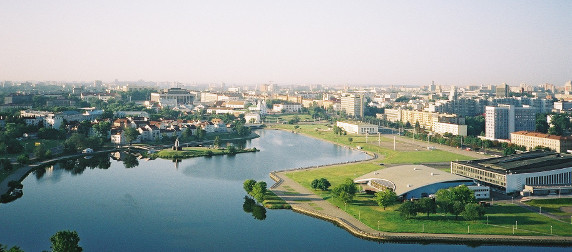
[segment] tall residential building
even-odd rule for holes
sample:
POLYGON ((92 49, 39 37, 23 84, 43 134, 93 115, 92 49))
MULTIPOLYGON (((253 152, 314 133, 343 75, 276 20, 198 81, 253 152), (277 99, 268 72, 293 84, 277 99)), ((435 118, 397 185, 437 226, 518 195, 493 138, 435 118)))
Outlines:
POLYGON ((448 97, 450 101, 454 101, 458 99, 458 94, 457 87, 455 86, 451 86, 449 97, 448 97))
POLYGON ((496 97, 509 97, 510 89, 510 87, 505 83, 502 84, 496 87, 496 97))
POLYGON ((499 105, 498 107, 488 106, 486 108, 485 123, 485 135, 487 139, 510 139, 510 133, 517 131, 535 131, 536 112, 536 108, 532 107, 516 107, 512 105, 499 105))
POLYGON ((358 117, 363 117, 364 115, 364 99, 363 95, 359 94, 344 94, 341 98, 341 109, 346 112, 347 115, 358 117))

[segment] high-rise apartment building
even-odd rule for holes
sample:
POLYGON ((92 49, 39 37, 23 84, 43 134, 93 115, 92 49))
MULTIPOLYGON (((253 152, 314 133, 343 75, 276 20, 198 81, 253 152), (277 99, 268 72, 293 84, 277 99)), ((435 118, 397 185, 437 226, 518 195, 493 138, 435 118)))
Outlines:
POLYGON ((517 131, 535 131, 536 112, 536 108, 532 107, 516 107, 512 105, 499 105, 498 107, 486 106, 485 125, 485 135, 487 139, 510 139, 510 133, 517 131))
POLYGON ((352 116, 359 117, 363 117, 364 115, 364 99, 363 95, 359 94, 344 94, 341 98, 341 109, 346 112, 347 115, 352 116))

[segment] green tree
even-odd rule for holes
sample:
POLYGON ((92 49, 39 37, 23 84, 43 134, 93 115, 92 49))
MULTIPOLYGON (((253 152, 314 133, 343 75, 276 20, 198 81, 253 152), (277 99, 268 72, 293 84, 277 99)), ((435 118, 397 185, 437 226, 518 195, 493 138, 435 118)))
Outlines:
POLYGON ((249 193, 252 191, 253 187, 256 183, 256 181, 252 179, 248 179, 243 182, 243 187, 246 192, 249 193))
POLYGON ((465 219, 471 221, 476 220, 484 216, 485 212, 484 207, 478 204, 474 203, 469 203, 465 205, 464 210, 461 214, 465 219))
POLYGON ((81 252, 83 249, 79 245, 80 238, 76 231, 59 231, 50 238, 51 244, 51 248, 53 252, 81 252))
POLYGON ((14 246, 9 249, 8 250, 7 246, 0 244, 0 252, 24 252, 24 250, 23 250, 19 247, 18 246, 14 246))
POLYGON ((351 202, 357 191, 357 187, 353 182, 351 179, 346 179, 345 182, 337 186, 332 189, 332 193, 334 197, 335 198, 342 201, 342 202, 347 203, 351 202))
POLYGON ((39 144, 41 145, 37 145, 34 149, 34 155, 36 159, 41 160, 45 159, 46 157, 46 153, 47 151, 43 144, 39 144))
POLYGON ((542 133, 547 133, 549 128, 549 125, 546 118, 546 114, 542 113, 536 115, 535 131, 542 133))
POLYGON ((383 207, 384 211, 388 206, 390 206, 396 203, 397 197, 396 193, 392 190, 388 188, 386 188, 382 191, 378 191, 380 192, 375 193, 376 201, 379 206, 383 207))
POLYGON ((316 190, 318 187, 318 179, 314 179, 313 181, 312 179, 311 185, 312 189, 316 190))
POLYGON ((29 162, 29 158, 28 154, 24 153, 20 155, 17 158, 17 162, 21 164, 27 164, 29 162))
POLYGON ((457 217, 464 210, 464 206, 469 203, 474 203, 476 200, 473 192, 465 185, 460 185, 460 186, 443 189, 438 190, 435 197, 437 205, 445 212, 453 214, 457 217))
POLYGON ((227 152, 232 155, 236 154, 237 153, 237 149, 234 145, 230 145, 227 149, 227 152))
POLYGON ((124 129, 124 135, 126 139, 126 141, 130 144, 132 144, 133 141, 137 139, 137 137, 141 134, 134 128, 128 127, 124 129))
POLYGON ((331 183, 325 178, 320 178, 318 181, 318 186, 317 188, 322 190, 323 191, 329 190, 328 189, 331 185, 331 183))
POLYGON ((213 145, 217 148, 219 148, 221 144, 221 141, 219 136, 216 136, 213 142, 213 145))
POLYGON ((352 137, 348 137, 348 142, 351 144, 353 142, 353 138, 352 137))
POLYGON ((427 198, 422 198, 416 202, 417 203, 419 212, 426 213, 428 218, 431 213, 436 213, 437 205, 434 199, 425 197, 427 198))
POLYGON ((200 141, 202 141, 204 138, 206 134, 206 131, 201 128, 197 128, 196 135, 197 135, 197 139, 200 141))
POLYGON ((411 201, 405 201, 405 202, 401 204, 397 210, 398 211, 399 211, 401 216, 407 219, 408 219, 417 215, 418 211, 417 212, 417 207, 415 203, 411 201))
POLYGON ((267 186, 266 182, 262 181, 259 181, 254 185, 252 189, 251 194, 258 202, 262 203, 267 190, 267 186))

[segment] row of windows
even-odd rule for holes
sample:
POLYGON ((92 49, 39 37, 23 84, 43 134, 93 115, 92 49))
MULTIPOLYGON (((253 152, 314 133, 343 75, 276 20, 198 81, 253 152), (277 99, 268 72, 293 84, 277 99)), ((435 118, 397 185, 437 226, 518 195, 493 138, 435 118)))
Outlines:
POLYGON ((526 178, 526 184, 529 185, 544 185, 565 184, 570 184, 572 181, 572 172, 567 172, 563 173, 555 174, 543 176, 531 177, 526 178))

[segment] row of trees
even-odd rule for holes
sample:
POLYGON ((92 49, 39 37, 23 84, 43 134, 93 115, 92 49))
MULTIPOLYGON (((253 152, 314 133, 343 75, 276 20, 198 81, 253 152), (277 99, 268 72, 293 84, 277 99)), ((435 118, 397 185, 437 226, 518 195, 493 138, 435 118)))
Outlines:
MULTIPOLYGON (((59 231, 50 238, 52 252, 80 252, 84 250, 79 244, 80 238, 76 231, 71 231, 67 230, 65 231, 59 231)), ((8 249, 6 245, 0 244, 0 252, 24 252, 19 246, 14 246, 8 249)))
POLYGON ((436 193, 435 198, 424 198, 413 201, 405 201, 397 210, 403 218, 410 218, 415 216, 419 213, 424 213, 428 216, 432 213, 436 213, 437 209, 439 209, 444 213, 448 213, 454 215, 456 220, 460 214, 467 220, 475 220, 481 218, 485 213, 484 209, 481 205, 477 204, 473 193, 466 185, 460 185, 462 186, 453 187, 446 189, 441 189, 436 193))

